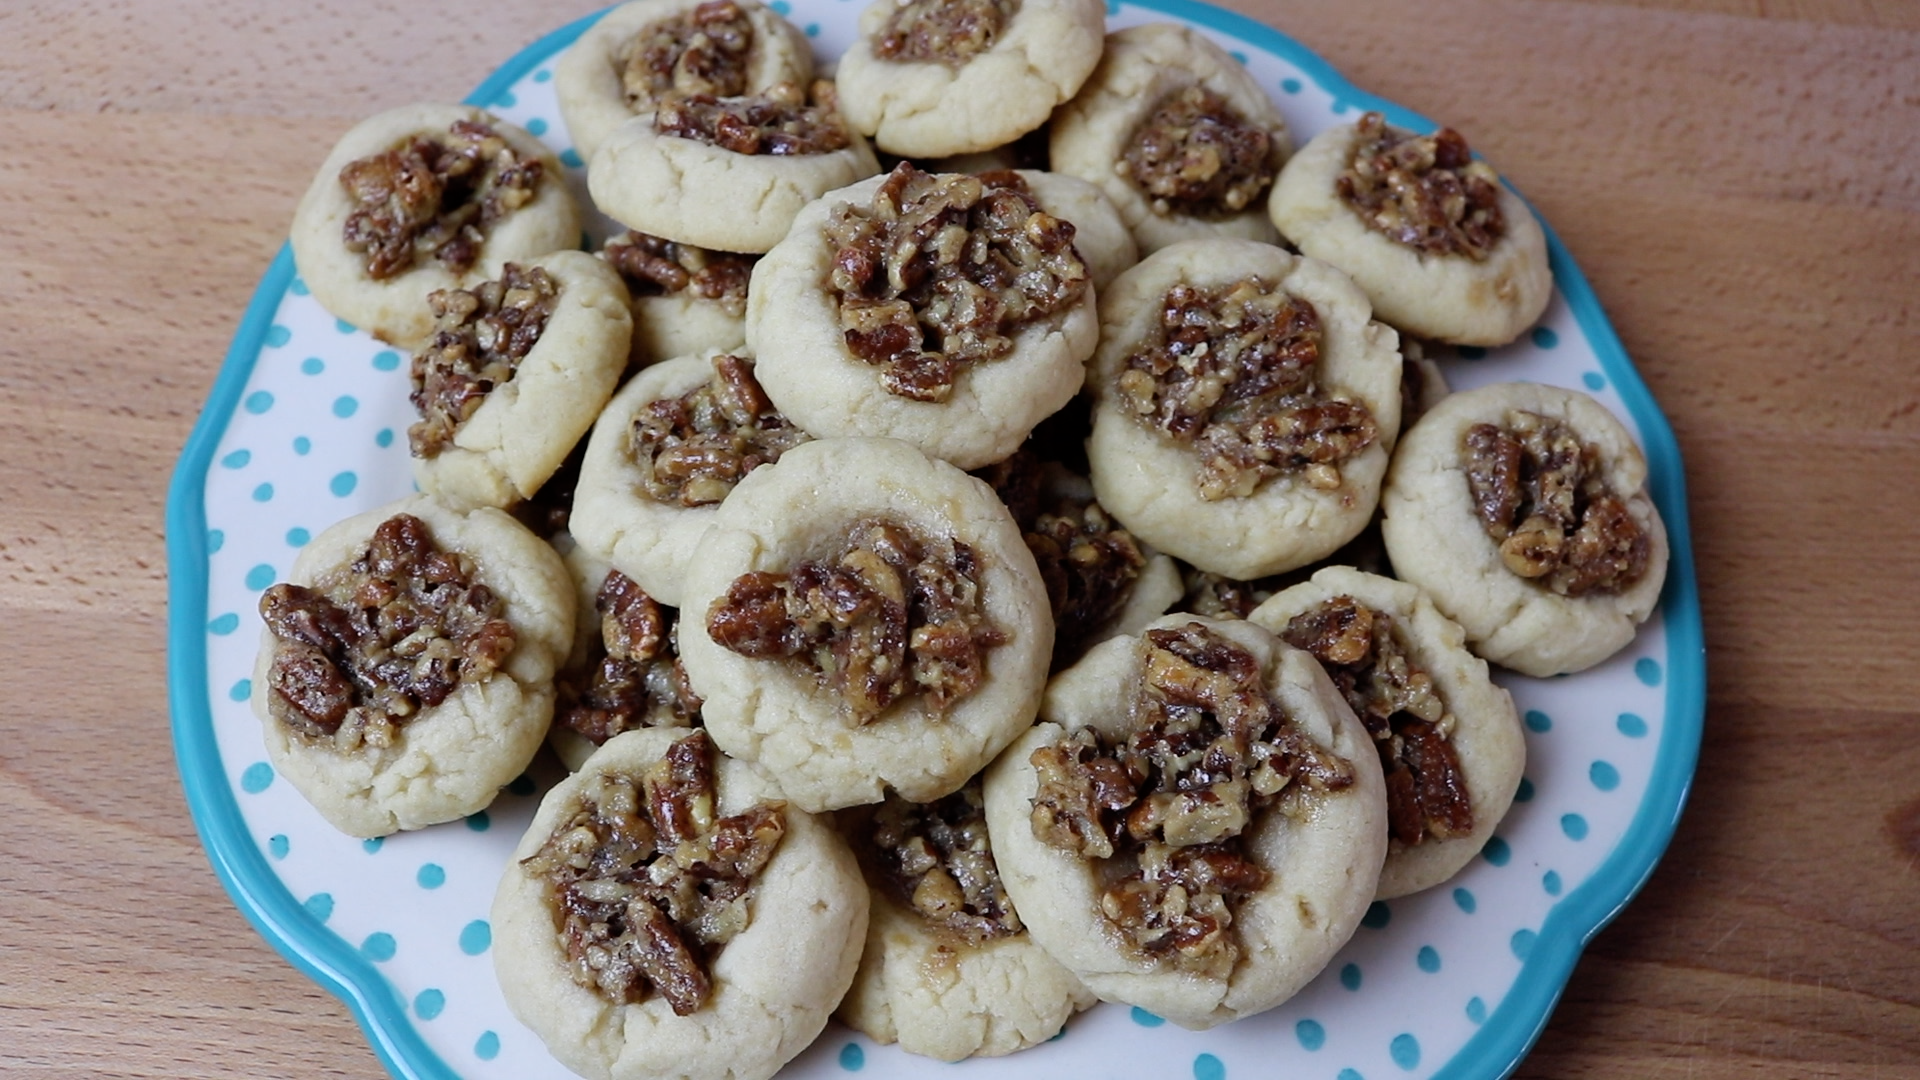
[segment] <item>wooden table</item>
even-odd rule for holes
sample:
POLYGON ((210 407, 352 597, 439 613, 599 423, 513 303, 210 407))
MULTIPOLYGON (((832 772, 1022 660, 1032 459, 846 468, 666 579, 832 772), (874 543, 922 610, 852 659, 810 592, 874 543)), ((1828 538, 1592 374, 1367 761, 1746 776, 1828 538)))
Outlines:
MULTIPOLYGON (((1356 4, 1237 0, 1229 3, 1300 38, 1361 86, 1458 126, 1532 198, 1581 263, 1677 432, 1686 458, 1710 661, 1709 722, 1691 803, 1671 848, 1643 895, 1593 943, 1521 1077, 1920 1077, 1920 484, 1920 325, 1920 6, 1885 0, 1377 0, 1356 4)), ((399 102, 457 98, 529 40, 594 7, 595 0, 481 6, 422 0, 407 21, 372 3, 15 3, 0 18, 0 607, 7 705, 0 733, 0 1073, 10 1078, 129 1076, 305 1077, 377 1074, 378 1064, 345 1010, 253 935, 217 883, 196 840, 175 773, 165 695, 163 503, 167 480, 243 309, 320 157, 353 120, 399 102)))

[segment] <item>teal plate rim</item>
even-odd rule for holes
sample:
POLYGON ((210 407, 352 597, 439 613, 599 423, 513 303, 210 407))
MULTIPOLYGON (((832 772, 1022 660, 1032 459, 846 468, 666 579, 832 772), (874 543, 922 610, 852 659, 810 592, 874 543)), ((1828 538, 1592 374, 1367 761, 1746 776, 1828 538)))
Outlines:
MULTIPOLYGON (((295 275, 291 251, 282 245, 245 310, 205 406, 184 446, 169 487, 165 516, 169 582, 168 675, 174 745, 187 802, 202 844, 223 887, 252 926, 293 965, 346 1003, 389 1073, 410 1080, 460 1080, 414 1029, 401 996, 349 943, 310 921, 251 841, 216 745, 205 671, 208 565, 204 486, 216 446, 253 370, 277 305, 295 275)), ((1495 1080, 1513 1072, 1543 1031, 1585 946, 1643 888, 1672 838, 1692 784, 1704 724, 1706 660, 1681 458, 1674 432, 1633 364, 1585 278, 1552 228, 1544 223, 1555 282, 1638 427, 1650 465, 1649 489, 1669 531, 1671 558, 1661 604, 1667 638, 1666 716, 1647 792, 1620 843, 1588 880, 1555 905, 1504 1001, 1459 1052, 1434 1075, 1436 1080, 1495 1080)), ((1312 51, 1269 26, 1196 0, 1127 0, 1134 4, 1241 38, 1294 64, 1337 99, 1359 109, 1380 111, 1395 125, 1427 131, 1437 125, 1419 114, 1358 89, 1312 51)), ((464 99, 473 105, 491 101, 576 38, 604 13, 596 13, 552 31, 513 57, 464 99)))

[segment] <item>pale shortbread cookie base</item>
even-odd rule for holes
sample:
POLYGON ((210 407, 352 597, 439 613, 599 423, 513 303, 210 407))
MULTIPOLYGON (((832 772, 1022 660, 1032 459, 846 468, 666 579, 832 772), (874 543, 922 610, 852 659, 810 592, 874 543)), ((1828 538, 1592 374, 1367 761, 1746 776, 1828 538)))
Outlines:
POLYGON ((659 134, 651 114, 634 117, 610 133, 590 160, 587 185, 599 210, 631 229, 708 249, 745 253, 765 253, 784 238, 803 208, 825 194, 879 173, 879 166, 863 136, 851 131, 849 147, 827 153, 803 155, 739 154, 696 140, 659 134))
POLYGON ((1094 424, 1087 446, 1093 484, 1101 504, 1142 541, 1205 570, 1246 581, 1303 566, 1336 550, 1364 529, 1375 508, 1388 459, 1386 447, 1399 427, 1401 362, 1393 330, 1371 319, 1366 297, 1342 273, 1323 263, 1294 256, 1274 246, 1247 241, 1188 241, 1159 251, 1122 276, 1102 298, 1101 346, 1088 370, 1088 385, 1094 396, 1094 424), (1266 479, 1249 497, 1202 500, 1197 482, 1198 454, 1158 429, 1122 413, 1115 384, 1128 358, 1159 324, 1166 292, 1180 282, 1207 288, 1228 286, 1253 276, 1313 305, 1324 334, 1317 384, 1333 397, 1365 404, 1379 429, 1377 442, 1338 465, 1342 482, 1337 488, 1317 489, 1297 473, 1266 479))
POLYGON ((325 310, 387 342, 416 350, 432 332, 434 321, 425 301, 434 290, 466 287, 499 275, 504 262, 524 260, 579 246, 582 216, 565 182, 565 171, 547 147, 522 129, 472 106, 428 103, 398 107, 366 119, 345 134, 325 159, 295 212, 289 236, 301 278, 325 310), (488 231, 473 268, 458 276, 430 258, 386 280, 375 280, 367 274, 364 254, 348 250, 343 239, 344 225, 356 208, 338 177, 351 162, 396 148, 418 135, 445 134, 458 119, 489 123, 520 155, 541 161, 544 175, 532 200, 494 224, 488 231))
MULTIPOLYGON (((920 401, 889 393, 882 381, 882 368, 849 352, 830 278, 835 248, 823 233, 835 205, 849 203, 867 206, 885 177, 876 177, 829 194, 800 213, 787 237, 757 264, 748 290, 747 339, 757 358, 756 373, 770 399, 794 423, 816 437, 860 436, 901 439, 966 470, 1004 459, 1018 448, 1036 424, 1066 404, 1078 390, 1099 334, 1095 289, 1089 288, 1078 304, 1022 327, 1012 335, 1013 351, 999 359, 966 365, 945 402, 920 401)), ((1032 191, 1042 211, 1061 217, 1038 186, 1032 191)))
POLYGON ((973 944, 939 931, 877 887, 871 890, 871 916, 859 970, 836 1016, 880 1044, 898 1043, 906 1051, 951 1062, 975 1056, 1000 1056, 1040 1044, 1055 1036, 1072 1014, 1093 1004, 1096 996, 1024 933, 973 944))
POLYGON ((1074 246, 1086 264, 1096 295, 1109 287, 1114 279, 1139 261, 1140 253, 1131 233, 1112 202, 1100 188, 1080 178, 1061 173, 1022 169, 1017 171, 1049 214, 1075 225, 1074 246))
POLYGON ((554 310, 536 343, 516 367, 512 378, 491 390, 477 410, 455 429, 452 441, 431 458, 412 457, 412 468, 419 488, 457 506, 486 505, 504 507, 532 496, 553 475, 608 401, 626 365, 632 331, 627 290, 619 275, 605 262, 581 251, 558 251, 520 265, 544 268, 560 287, 554 310))
POLYGON ((353 836, 374 837, 453 820, 483 809, 527 767, 546 733, 553 708, 552 676, 571 646, 575 597, 564 566, 552 549, 504 512, 485 507, 464 513, 448 509, 427 495, 416 495, 341 521, 312 539, 295 561, 287 580, 302 587, 357 560, 379 525, 396 514, 412 514, 426 523, 439 547, 471 556, 477 580, 500 598, 517 643, 502 665, 484 680, 464 680, 440 705, 426 708, 397 730, 392 746, 342 753, 298 734, 268 714, 269 676, 277 639, 264 630, 253 674, 251 707, 261 722, 269 761, 331 825, 353 836))
POLYGON ((1037 567, 1008 511, 986 484, 893 439, 839 439, 804 443, 744 478, 718 510, 687 571, 680 636, 681 658, 693 688, 704 700, 703 721, 720 748, 765 770, 795 804, 814 812, 879 801, 889 786, 911 801, 931 801, 957 789, 1032 722, 1045 683, 1054 636, 1048 598, 1037 567), (841 545, 846 527, 862 518, 894 520, 929 537, 950 536, 971 546, 978 559, 983 608, 1008 641, 987 651, 978 688, 936 716, 917 693, 904 698, 873 722, 852 727, 838 694, 819 686, 813 674, 783 660, 750 660, 715 643, 706 633, 707 613, 737 577, 753 571, 786 572, 803 560, 822 557, 841 545))
MULTIPOLYGON (((622 76, 629 44, 646 27, 698 7, 705 0, 636 0, 609 10, 564 53, 554 66, 554 90, 560 111, 579 157, 588 160, 613 131, 636 114, 628 105, 622 76)), ((784 81, 804 88, 813 77, 813 60, 809 43, 799 29, 756 0, 735 0, 755 30, 746 61, 748 93, 760 93, 784 81)))
POLYGON ((1143 256, 1186 239, 1239 238, 1277 244, 1279 237, 1258 196, 1244 210, 1218 217, 1199 217, 1180 213, 1156 214, 1149 198, 1117 171, 1135 132, 1171 93, 1201 84, 1229 102, 1245 120, 1266 130, 1272 137, 1272 162, 1277 170, 1293 146, 1284 118, 1259 85, 1229 53, 1190 28, 1159 22, 1109 33, 1102 62, 1075 98, 1056 111, 1050 131, 1050 165, 1054 171, 1086 178, 1107 194, 1134 235, 1143 256))
POLYGON ((1648 466, 1629 432, 1606 408, 1584 393, 1533 383, 1501 383, 1449 395, 1402 437, 1382 500, 1382 533, 1397 576, 1425 588, 1438 610, 1462 625, 1477 654, 1527 675, 1541 676, 1582 671, 1626 647, 1657 604, 1670 556, 1664 526, 1645 489, 1648 466), (1565 597, 1508 571, 1476 512, 1465 473, 1463 441, 1467 430, 1479 423, 1504 425, 1511 410, 1524 410, 1561 421, 1601 453, 1609 486, 1625 500, 1630 514, 1650 535, 1652 551, 1645 576, 1621 593, 1565 597))
POLYGON ((1506 222, 1506 234, 1483 261, 1463 255, 1429 255, 1399 243, 1370 227, 1338 197, 1334 184, 1350 163, 1359 134, 1355 124, 1322 131, 1288 162, 1273 189, 1268 208, 1276 227, 1304 254, 1341 267, 1370 295, 1378 318, 1407 332, 1451 343, 1493 347, 1509 343, 1540 317, 1552 295, 1553 283, 1543 232, 1529 207, 1503 183, 1499 185, 1499 208, 1506 222))
POLYGON ((1447 881, 1477 855, 1508 810, 1523 773, 1526 757, 1525 738, 1510 694, 1491 682, 1487 664, 1465 648, 1465 634, 1459 625, 1438 612, 1417 586, 1345 567, 1327 567, 1307 581, 1273 596, 1248 616, 1249 620, 1281 635, 1291 619, 1343 594, 1374 610, 1392 616, 1399 632, 1396 636, 1412 664, 1428 674, 1455 725, 1449 736, 1467 787, 1474 824, 1469 834, 1410 846, 1391 838, 1375 898, 1391 900, 1447 881))
POLYGON ((1156 628, 1198 622, 1253 652, 1272 695, 1316 744, 1353 764, 1353 786, 1314 798, 1311 808, 1295 818, 1277 808, 1258 813, 1247 835, 1248 857, 1270 872, 1269 885, 1236 906, 1232 929, 1241 956, 1226 980, 1184 973, 1131 956, 1101 909, 1102 881, 1094 864, 1035 839, 1029 818, 1038 783, 1030 755, 1083 727, 1124 740, 1140 662, 1139 638, 1112 639, 1054 678, 1048 689, 1040 723, 1012 745, 987 772, 985 790, 988 825, 1002 879, 1032 937, 1104 1000, 1137 1006, 1196 1031, 1273 1008, 1309 982, 1350 938, 1375 893, 1387 841, 1384 785, 1372 741, 1316 661, 1252 623, 1174 615, 1155 621, 1156 628))
MULTIPOLYGON (((712 996, 700 1010, 682 1018, 658 995, 638 1004, 616 1005, 574 982, 569 972, 548 887, 522 869, 522 861, 537 853, 554 829, 578 811, 590 773, 640 773, 686 730, 648 729, 623 733, 608 742, 579 772, 550 791, 509 861, 492 906, 493 956, 501 991, 514 1014, 539 1036, 556 1059, 581 1076, 602 1080, 651 1080, 662 1076, 700 1080, 765 1080, 815 1039, 854 976, 869 916, 867 890, 851 851, 831 827, 788 805, 784 839, 752 888, 749 926, 721 949, 711 964, 712 996)), ((715 764, 717 814, 731 815, 779 795, 770 783, 740 762, 718 757, 715 764)))
POLYGON ((718 301, 699 296, 690 289, 671 294, 635 297, 631 304, 634 326, 629 363, 638 368, 673 358, 697 355, 711 351, 732 352, 745 347, 745 311, 737 315, 730 312, 718 301))
POLYGON ((1024 0, 992 46, 956 67, 934 62, 902 62, 875 57, 873 43, 896 6, 895 0, 875 0, 859 16, 859 35, 842 56, 836 73, 847 120, 886 152, 906 157, 934 157, 990 150, 1044 125, 1055 106, 1073 97, 1098 63, 1102 52, 1106 10, 1104 0, 1024 0))

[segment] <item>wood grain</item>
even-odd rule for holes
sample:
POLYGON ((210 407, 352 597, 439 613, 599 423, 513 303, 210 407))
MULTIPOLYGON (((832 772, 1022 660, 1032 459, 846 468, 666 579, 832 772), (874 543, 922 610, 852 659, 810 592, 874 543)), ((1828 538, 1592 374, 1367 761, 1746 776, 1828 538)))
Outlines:
MULTIPOLYGON (((1678 433, 1685 455, 1710 659, 1707 735, 1687 815, 1647 890, 1591 946, 1521 1077, 1920 1077, 1920 485, 1920 368, 1914 302, 1920 254, 1920 6, 1888 0, 1370 0, 1359 5, 1237 0, 1229 4, 1306 42, 1359 85, 1459 127, 1528 194, 1574 252, 1678 433)), ((380 1068, 346 1010, 255 937, 214 880, 186 814, 171 753, 165 697, 163 505, 167 479, 252 289, 282 240, 294 201, 329 144, 358 117, 403 101, 458 97, 527 42, 594 6, 575 0, 527 6, 359 2, 13 3, 0 10, 0 498, 0 646, 9 694, 0 727, 0 1073, 10 1078, 373 1076, 380 1068)))

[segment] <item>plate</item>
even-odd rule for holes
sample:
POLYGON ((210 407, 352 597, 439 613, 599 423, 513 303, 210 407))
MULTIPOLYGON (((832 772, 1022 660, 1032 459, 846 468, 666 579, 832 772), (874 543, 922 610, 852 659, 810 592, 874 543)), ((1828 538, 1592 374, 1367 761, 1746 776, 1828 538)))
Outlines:
MULTIPOLYGON (((410 420, 405 358, 318 307, 283 248, 256 291, 172 480, 167 520, 170 585, 170 691, 176 752, 191 811, 213 866, 240 910, 285 957, 349 1004, 386 1067, 397 1077, 541 1080, 571 1076, 506 1009, 493 976, 488 906, 510 849, 530 820, 544 777, 521 777, 486 812, 419 832, 362 842, 332 831, 266 761, 260 729, 247 704, 261 590, 285 575, 298 549, 331 522, 410 492, 405 430, 410 420)), ((1456 388, 1519 378, 1578 388, 1598 397, 1636 432, 1650 459, 1650 489, 1670 533, 1672 557, 1662 604, 1628 649, 1592 671, 1545 681, 1503 675, 1525 718, 1530 762, 1513 810, 1479 858, 1447 886, 1372 907, 1354 938, 1316 981, 1277 1010, 1205 1033, 1187 1032, 1141 1010, 1105 1004, 1075 1018, 1055 1041, 1007 1058, 968 1063, 972 1073, 1011 1078, 1103 1073, 1220 1079, 1260 1074, 1335 1080, 1399 1077, 1494 1078, 1512 1071, 1544 1026, 1584 945, 1642 886, 1672 835, 1694 770, 1704 711, 1704 656, 1679 453, 1671 431, 1570 256, 1548 229, 1557 292, 1542 322, 1521 342, 1490 353, 1470 349, 1446 371, 1456 388)), ((1279 104, 1299 142, 1361 110, 1378 109, 1397 125, 1428 131, 1431 121, 1357 90, 1307 49, 1268 27, 1198 2, 1154 0, 1108 6, 1113 28, 1166 19, 1193 25, 1231 51, 1279 104)), ((552 62, 592 21, 560 28, 511 60, 467 98, 528 129, 555 148, 582 194, 584 173, 553 101, 552 62)), ((867 1070, 890 1077, 942 1076, 947 1066, 879 1045, 834 1023, 782 1076, 839 1077, 867 1070)), ((837 55, 852 39, 859 5, 841 0, 772 0, 772 6, 804 29, 822 56, 837 55)))

